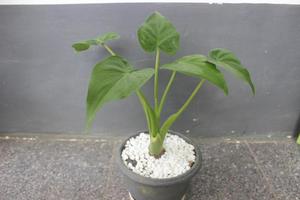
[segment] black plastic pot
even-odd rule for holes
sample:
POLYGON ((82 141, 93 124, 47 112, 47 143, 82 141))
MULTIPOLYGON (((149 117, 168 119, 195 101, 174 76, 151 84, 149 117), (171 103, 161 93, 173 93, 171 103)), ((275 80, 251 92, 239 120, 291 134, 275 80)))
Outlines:
POLYGON ((128 168, 124 163, 121 157, 121 154, 124 148, 126 141, 133 137, 137 136, 138 134, 132 136, 123 142, 119 149, 117 157, 117 162, 124 176, 124 182, 127 188, 131 195, 134 200, 182 200, 188 189, 191 179, 197 172, 201 167, 202 162, 202 158, 201 153, 197 145, 188 138, 182 134, 171 131, 168 131, 172 134, 178 135, 187 142, 195 147, 196 158, 192 168, 185 173, 176 177, 164 179, 156 179, 145 177, 135 173, 128 168))

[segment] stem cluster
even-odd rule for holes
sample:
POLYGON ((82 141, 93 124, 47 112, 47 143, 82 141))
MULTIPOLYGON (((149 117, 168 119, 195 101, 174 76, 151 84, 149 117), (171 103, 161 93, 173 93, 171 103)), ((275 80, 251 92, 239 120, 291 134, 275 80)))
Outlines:
MULTIPOLYGON (((154 108, 150 105, 147 99, 141 90, 137 90, 136 93, 139 99, 144 110, 147 122, 150 137, 150 141, 149 150, 150 154, 156 157, 158 157, 162 154, 164 150, 163 145, 165 137, 168 131, 171 126, 184 111, 191 102, 204 83, 206 79, 202 79, 195 88, 191 94, 185 102, 178 111, 173 114, 161 125, 161 121, 160 116, 164 106, 167 96, 176 76, 176 71, 173 71, 171 75, 168 83, 166 87, 160 100, 159 101, 158 90, 159 87, 158 82, 159 77, 160 55, 160 51, 158 47, 156 50, 155 64, 154 69, 155 69, 154 78, 154 108)), ((116 55, 112 49, 105 44, 101 44, 112 56, 116 55)))

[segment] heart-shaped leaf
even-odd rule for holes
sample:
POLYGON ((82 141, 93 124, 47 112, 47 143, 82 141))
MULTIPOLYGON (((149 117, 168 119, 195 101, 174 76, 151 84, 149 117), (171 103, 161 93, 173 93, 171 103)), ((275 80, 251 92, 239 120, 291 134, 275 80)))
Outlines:
POLYGON ((94 39, 87 40, 76 43, 75 43, 71 46, 76 50, 74 51, 78 52, 84 51, 90 48, 90 46, 95 45, 101 45, 105 43, 110 40, 120 39, 119 38, 121 37, 116 33, 112 32, 108 32, 110 33, 107 33, 94 39))
POLYGON ((229 71, 239 78, 245 82, 249 84, 252 90, 253 94, 255 94, 255 87, 253 83, 252 82, 250 74, 247 69, 243 66, 237 57, 230 51, 226 49, 217 48, 219 49, 214 49, 209 52, 209 58, 208 56, 209 62, 210 62, 225 69, 229 71))
POLYGON ((147 52, 153 52, 158 48, 166 53, 171 54, 175 54, 179 46, 179 40, 180 36, 170 21, 168 20, 158 12, 154 12, 152 15, 151 14, 138 30, 138 38, 139 42, 143 49, 147 52))
POLYGON ((227 85, 222 73, 218 70, 214 64, 207 62, 207 58, 205 56, 201 55, 188 55, 190 56, 185 56, 179 59, 172 63, 166 64, 161 67, 162 69, 166 69, 179 72, 189 76, 193 76, 198 78, 205 79, 209 81, 218 87, 223 90, 226 95, 228 94, 228 90, 227 85))
POLYGON ((93 70, 91 76, 89 84, 87 99, 87 119, 86 124, 88 129, 90 127, 97 111, 105 103, 113 100, 122 99, 128 96, 133 92, 137 90, 149 80, 152 76, 154 72, 153 68, 148 68, 140 70, 134 70, 132 66, 124 59, 118 56, 110 56, 96 65, 93 70))

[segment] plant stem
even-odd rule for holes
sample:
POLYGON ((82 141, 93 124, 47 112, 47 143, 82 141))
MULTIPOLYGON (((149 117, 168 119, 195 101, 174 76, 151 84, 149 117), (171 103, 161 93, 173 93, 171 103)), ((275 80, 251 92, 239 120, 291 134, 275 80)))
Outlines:
POLYGON ((159 128, 157 124, 157 122, 156 115, 148 101, 144 95, 141 90, 137 90, 136 92, 138 97, 139 97, 140 102, 144 110, 147 121, 148 128, 150 136, 152 137, 156 137, 157 133, 159 132, 159 128))
POLYGON ((149 116, 148 113, 147 109, 145 103, 146 105, 146 102, 144 94, 139 90, 137 90, 136 93, 139 98, 141 104, 143 108, 145 116, 146 116, 147 124, 149 132, 149 134, 152 130, 152 124, 149 116))
POLYGON ((160 51, 158 47, 156 50, 155 68, 154 81, 154 96, 155 112, 157 115, 158 111, 158 74, 160 59, 160 51))
POLYGON ((202 79, 193 91, 192 93, 186 101, 179 110, 175 113, 169 116, 167 120, 165 121, 160 129, 160 137, 161 137, 163 141, 165 137, 168 132, 169 129, 172 125, 178 118, 187 107, 195 96, 204 83, 205 81, 205 79, 202 79))
POLYGON ((165 89, 161 100, 159 106, 158 111, 159 116, 163 108, 167 95, 174 80, 176 75, 176 71, 173 71, 168 83, 165 89))
POLYGON ((163 144, 164 140, 161 138, 160 134, 157 134, 156 137, 154 137, 150 136, 150 140, 149 151, 150 155, 155 156, 153 157, 158 157, 162 154, 164 147, 163 149, 163 144))
POLYGON ((107 45, 104 43, 100 44, 113 56, 115 56, 116 55, 112 49, 107 45))
POLYGON ((176 113, 177 116, 180 116, 182 113, 190 103, 199 90, 201 88, 205 81, 205 79, 202 79, 196 87, 192 93, 183 105, 176 113))

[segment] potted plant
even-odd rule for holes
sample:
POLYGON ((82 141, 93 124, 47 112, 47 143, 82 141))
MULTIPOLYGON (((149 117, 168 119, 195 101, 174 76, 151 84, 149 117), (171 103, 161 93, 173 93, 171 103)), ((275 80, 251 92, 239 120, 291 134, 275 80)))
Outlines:
POLYGON ((104 47, 110 55, 96 65, 92 71, 87 94, 86 129, 90 128, 97 111, 107 102, 125 98, 135 92, 139 99, 144 111, 149 131, 130 136, 120 147, 117 158, 120 168, 124 175, 127 188, 132 199, 139 200, 179 200, 184 198, 189 182, 201 166, 201 154, 197 146, 189 139, 181 134, 170 131, 170 127, 181 115, 206 81, 213 84, 227 95, 228 91, 227 85, 222 73, 217 67, 222 67, 250 85, 254 95, 255 89, 248 71, 231 51, 219 48, 211 50, 207 56, 195 54, 182 57, 171 63, 161 65, 160 60, 161 52, 171 55, 175 54, 179 47, 180 36, 171 22, 159 13, 154 11, 139 28, 137 32, 138 40, 143 50, 149 53, 155 53, 155 61, 154 68, 135 69, 127 60, 116 53, 106 44, 110 40, 118 39, 119 35, 115 33, 108 33, 94 39, 82 41, 74 44, 73 48, 78 52, 89 49, 92 45, 104 47), (160 117, 169 91, 177 73, 198 78, 199 82, 184 104, 177 111, 162 122, 160 117), (160 70, 171 70, 170 79, 160 99, 158 95, 158 79, 160 70), (141 90, 141 87, 154 76, 154 106, 151 105, 141 90))

